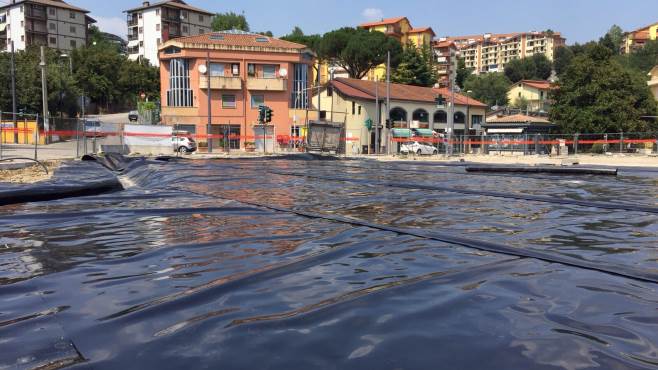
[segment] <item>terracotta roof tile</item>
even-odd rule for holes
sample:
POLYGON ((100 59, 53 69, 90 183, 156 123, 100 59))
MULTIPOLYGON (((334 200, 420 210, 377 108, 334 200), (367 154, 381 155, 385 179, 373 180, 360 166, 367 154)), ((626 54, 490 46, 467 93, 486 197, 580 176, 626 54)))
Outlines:
MULTIPOLYGON (((433 103, 437 95, 441 94, 448 100, 450 94, 448 88, 439 88, 439 89, 407 85, 391 83, 391 99, 399 101, 409 101, 427 103, 433 103)), ((337 78, 331 83, 339 92, 352 97, 370 100, 374 100, 376 95, 376 82, 363 80, 344 78, 337 78)), ((477 107, 486 107, 486 104, 460 94, 455 94, 455 105, 467 105, 477 107)), ((380 96, 384 97, 386 90, 386 83, 379 81, 379 86, 380 96)))
POLYGON ((380 20, 382 21, 364 23, 359 25, 359 27, 363 28, 367 28, 377 26, 393 24, 397 23, 408 18, 404 17, 396 17, 394 18, 389 18, 380 20))
POLYGON ((163 49, 171 43, 196 44, 205 45, 221 45, 229 47, 254 47, 280 49, 289 49, 302 50, 308 48, 304 45, 300 44, 262 35, 245 32, 227 31, 222 31, 172 39, 161 45, 159 49, 163 49))
POLYGON ((435 35, 435 34, 432 28, 430 27, 422 27, 420 28, 413 28, 407 32, 410 33, 419 33, 430 32, 435 35))
POLYGON ((548 90, 552 88, 552 86, 551 82, 542 80, 523 80, 516 84, 523 84, 537 89, 544 90, 548 90))
POLYGON ((523 123, 546 124, 552 124, 551 122, 545 119, 539 117, 529 116, 521 114, 514 114, 516 115, 493 117, 487 118, 486 123, 487 124, 513 123, 523 123))

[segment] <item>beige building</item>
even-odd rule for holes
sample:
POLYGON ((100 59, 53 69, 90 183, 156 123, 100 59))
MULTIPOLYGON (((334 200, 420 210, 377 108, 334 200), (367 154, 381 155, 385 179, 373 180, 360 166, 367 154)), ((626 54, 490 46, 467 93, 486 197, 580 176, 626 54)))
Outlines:
POLYGON ((508 100, 510 105, 516 108, 520 108, 524 110, 532 112, 547 111, 550 106, 548 102, 548 96, 552 87, 550 81, 536 80, 523 80, 511 86, 508 92, 508 100), (525 105, 521 103, 525 101, 525 105))
POLYGON ((181 0, 169 0, 156 2, 144 1, 140 7, 127 10, 128 42, 128 55, 131 60, 145 58, 154 66, 158 66, 158 49, 161 44, 171 39, 204 34, 211 31, 213 13, 205 10, 194 7, 181 0))
MULTIPOLYGON (((370 146, 374 152, 375 132, 375 122, 381 122, 380 128, 381 148, 383 149, 389 141, 385 124, 387 115, 385 91, 386 93, 386 83, 376 83, 372 81, 343 78, 338 78, 329 82, 329 86, 320 93, 321 109, 327 120, 345 124, 346 144, 346 154, 361 153, 370 146), (367 119, 373 121, 373 129, 369 132, 366 126, 367 119), (377 94, 380 100, 380 112, 377 114, 376 101, 377 94)), ((447 107, 437 107, 436 98, 441 94, 445 99, 450 95, 447 88, 438 89, 398 84, 391 84, 391 94, 390 119, 394 128, 407 129, 414 128, 432 135, 431 130, 437 133, 446 131, 449 111, 447 107)), ((455 94, 455 104, 454 127, 456 135, 463 135, 468 122, 470 134, 474 135, 480 131, 485 119, 486 105, 476 100, 460 94, 455 94)), ((316 103, 317 96, 312 102, 316 103)))
POLYGON ((446 37, 441 40, 454 42, 458 49, 460 56, 464 58, 467 68, 472 68, 476 73, 503 72, 506 64, 515 59, 522 59, 537 54, 544 54, 549 60, 553 60, 555 50, 560 46, 564 46, 566 41, 559 33, 547 32, 527 32, 523 33, 497 34, 489 34, 468 36, 446 37))
POLYGON ((443 40, 438 40, 433 42, 433 50, 435 58, 435 64, 438 75, 438 82, 442 88, 450 85, 450 81, 454 81, 458 67, 457 48, 454 42, 443 40))
POLYGON ((16 50, 23 50, 32 45, 41 45, 64 51, 68 51, 86 45, 88 26, 96 21, 87 15, 87 10, 71 5, 61 0, 15 0, 8 4, 0 7, 0 43, 6 45, 5 50, 10 51, 12 41, 16 50))

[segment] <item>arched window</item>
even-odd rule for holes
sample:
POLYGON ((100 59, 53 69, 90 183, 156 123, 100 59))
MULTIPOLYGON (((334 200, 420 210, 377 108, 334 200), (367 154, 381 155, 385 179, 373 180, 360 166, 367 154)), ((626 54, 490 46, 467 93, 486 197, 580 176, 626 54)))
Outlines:
POLYGON ((423 109, 418 109, 414 111, 412 116, 412 120, 417 121, 424 123, 429 123, 429 115, 427 111, 423 109))
POLYGON ((454 118, 454 123, 465 123, 465 114, 461 112, 456 112, 454 118))
POLYGON ((434 113, 433 122, 436 123, 447 123, 447 114, 446 112, 442 110, 439 110, 434 113))
POLYGON ((390 118, 392 122, 407 122, 407 113, 405 109, 398 107, 396 107, 390 110, 390 118))

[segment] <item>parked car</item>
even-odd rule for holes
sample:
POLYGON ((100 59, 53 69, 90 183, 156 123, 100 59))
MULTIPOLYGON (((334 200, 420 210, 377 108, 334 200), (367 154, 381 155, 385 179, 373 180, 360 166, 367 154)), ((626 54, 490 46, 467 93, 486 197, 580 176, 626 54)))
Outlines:
POLYGON ((174 151, 181 153, 189 153, 193 152, 197 150, 197 144, 195 141, 187 131, 174 131, 172 138, 172 143, 174 151))
POLYGON ((139 114, 138 111, 130 111, 128 115, 128 118, 130 122, 137 122, 139 118, 139 114))
POLYGON ((107 136, 107 134, 103 129, 102 123, 99 121, 91 120, 87 120, 84 124, 84 132, 86 137, 103 137, 107 136))
POLYGON ((438 155, 438 149, 434 146, 423 143, 413 141, 402 144, 400 149, 401 153, 406 154, 414 153, 418 155, 438 155))

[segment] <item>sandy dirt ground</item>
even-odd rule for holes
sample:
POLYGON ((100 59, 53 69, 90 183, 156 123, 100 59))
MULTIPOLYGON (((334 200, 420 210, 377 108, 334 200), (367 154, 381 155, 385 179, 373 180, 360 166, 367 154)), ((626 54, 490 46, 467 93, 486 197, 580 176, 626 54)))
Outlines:
POLYGON ((4 182, 15 183, 33 183, 50 179, 52 176, 54 170, 60 165, 61 161, 49 161, 43 162, 49 170, 47 174, 42 167, 37 164, 27 167, 19 169, 0 169, 0 183, 4 182))
POLYGON ((440 156, 392 156, 370 157, 380 161, 410 161, 449 162, 455 162, 464 161, 474 163, 490 164, 544 165, 571 165, 575 164, 586 165, 614 166, 619 167, 627 166, 630 167, 658 167, 658 156, 633 155, 615 154, 613 155, 574 155, 566 157, 555 157, 531 155, 523 156, 475 155, 447 158, 440 156))

